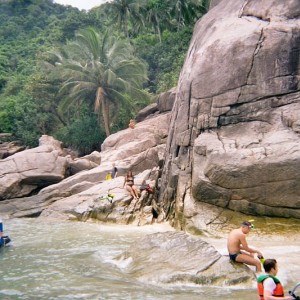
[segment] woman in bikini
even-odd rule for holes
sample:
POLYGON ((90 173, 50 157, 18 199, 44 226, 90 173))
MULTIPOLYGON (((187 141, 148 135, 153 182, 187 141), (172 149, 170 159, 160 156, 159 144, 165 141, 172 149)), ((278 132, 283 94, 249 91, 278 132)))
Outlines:
POLYGON ((137 200, 139 197, 138 191, 135 185, 134 184, 134 177, 132 173, 132 171, 128 171, 125 177, 124 186, 128 192, 132 195, 135 200, 137 200))

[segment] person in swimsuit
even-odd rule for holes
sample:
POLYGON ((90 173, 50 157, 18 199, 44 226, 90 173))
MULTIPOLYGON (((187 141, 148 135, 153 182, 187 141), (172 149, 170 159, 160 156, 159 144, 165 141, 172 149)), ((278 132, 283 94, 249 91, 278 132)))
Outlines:
POLYGON ((256 267, 256 272, 259 273, 262 271, 261 267, 261 263, 258 259, 254 258, 254 254, 257 254, 258 257, 263 257, 262 253, 258 250, 254 248, 248 246, 248 244, 246 240, 246 236, 250 231, 253 227, 252 223, 248 221, 244 221, 241 225, 241 227, 237 229, 232 230, 228 236, 227 245, 230 260, 235 262, 248 264, 256 267))
POLYGON ((137 200, 139 197, 138 191, 135 185, 134 184, 134 177, 132 173, 132 171, 128 171, 125 177, 124 186, 127 191, 132 195, 135 200, 137 200))

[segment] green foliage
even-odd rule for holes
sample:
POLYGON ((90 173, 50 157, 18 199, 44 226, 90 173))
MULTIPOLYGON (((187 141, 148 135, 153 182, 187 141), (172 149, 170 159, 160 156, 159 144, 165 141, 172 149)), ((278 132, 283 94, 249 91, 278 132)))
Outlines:
POLYGON ((38 145, 38 141, 39 137, 43 134, 47 134, 51 126, 54 123, 53 116, 50 114, 45 113, 41 111, 39 105, 34 100, 24 93, 23 92, 14 96, 4 97, 0 99, 0 117, 0 132, 4 132, 13 133, 14 137, 22 142, 26 145, 33 147, 38 145))
POLYGON ((12 133, 14 128, 14 120, 15 110, 16 100, 14 97, 2 98, 4 97, 0 98, 0 132, 3 132, 12 133))
POLYGON ((134 40, 135 46, 141 58, 147 61, 149 70, 149 90, 153 93, 158 93, 163 92, 175 86, 176 86, 189 44, 192 32, 192 28, 186 28, 180 31, 172 33, 168 31, 164 32, 161 43, 155 40, 154 36, 142 36, 134 40))
MULTIPOLYGON (((40 135, 47 134, 59 137, 62 141, 83 153, 97 149, 104 138, 102 125, 90 133, 89 128, 95 128, 100 115, 93 112, 91 108, 103 108, 100 124, 103 124, 105 112, 109 117, 108 121, 112 133, 127 127, 129 119, 134 117, 138 111, 149 104, 149 92, 155 94, 176 86, 187 50, 195 21, 208 10, 209 0, 112 0, 88 12, 79 10, 70 6, 63 6, 55 3, 51 0, 0 0, 0 132, 12 133, 14 137, 20 139, 28 146, 36 146, 40 135), (89 50, 84 39, 79 43, 79 33, 92 26, 99 37, 104 38, 109 27, 111 36, 107 38, 107 46, 102 49, 106 51, 107 55, 100 60, 95 58, 100 53, 95 39, 89 50), (58 58, 48 56, 49 50, 56 48, 62 49, 69 55, 68 62, 72 69, 72 77, 63 77, 71 73, 65 69, 53 67, 58 58), (100 98, 95 97, 96 86, 102 86, 109 97, 101 103, 100 98), (121 59, 128 59, 127 53, 130 53, 131 64, 121 63, 121 59), (119 60, 110 60, 108 53, 115 53, 119 60), (148 66, 148 82, 143 81, 146 77, 144 65, 148 66), (118 40, 119 46, 115 47, 108 40, 118 40), (62 103, 66 104, 62 114, 58 109, 62 103), (78 76, 80 72, 89 80, 84 81, 78 76), (138 62, 139 67, 137 74, 133 76, 137 69, 133 66, 138 62), (40 61, 50 62, 41 68, 40 61), (130 37, 130 45, 123 37, 130 37), (94 57, 88 61, 88 55, 92 53, 94 57), (93 89, 88 83, 95 84, 93 89), (74 84, 80 78, 80 84, 74 84), (118 72, 115 65, 119 65, 118 72), (109 105, 105 107, 107 100, 109 105), (133 87, 130 91, 129 86, 133 87)), ((62 55, 65 64, 67 58, 62 55)))
POLYGON ((84 112, 76 119, 76 118, 68 125, 61 128, 55 135, 56 139, 63 141, 64 145, 76 150, 79 152, 79 155, 85 155, 90 153, 95 150, 100 152, 100 147, 105 138, 105 133, 98 125, 97 119, 97 115, 84 112))

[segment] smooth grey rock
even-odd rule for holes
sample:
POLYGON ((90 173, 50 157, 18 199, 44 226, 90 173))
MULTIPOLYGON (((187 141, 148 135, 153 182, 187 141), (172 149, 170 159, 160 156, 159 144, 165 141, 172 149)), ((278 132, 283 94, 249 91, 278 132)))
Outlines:
POLYGON ((223 257, 214 247, 198 237, 191 236, 183 232, 166 232, 162 233, 156 233, 148 235, 142 238, 128 249, 122 254, 114 259, 123 265, 122 266, 126 265, 125 272, 130 274, 140 280, 149 283, 168 283, 185 282, 195 283, 201 285, 216 285, 221 286, 242 285, 250 287, 255 279, 254 273, 247 266, 240 264, 232 264, 227 257, 223 257))
POLYGON ((262 2, 257 0, 245 1, 224 0, 215 2, 210 11, 197 22, 184 65, 178 83, 176 100, 173 109, 166 151, 167 155, 163 171, 162 184, 164 188, 161 192, 160 199, 166 213, 177 222, 179 228, 185 227, 184 222, 177 221, 189 216, 185 210, 185 199, 191 198, 195 201, 211 204, 221 208, 256 215, 300 218, 300 173, 299 123, 300 109, 300 8, 298 0, 284 2, 276 0, 267 0, 262 2))

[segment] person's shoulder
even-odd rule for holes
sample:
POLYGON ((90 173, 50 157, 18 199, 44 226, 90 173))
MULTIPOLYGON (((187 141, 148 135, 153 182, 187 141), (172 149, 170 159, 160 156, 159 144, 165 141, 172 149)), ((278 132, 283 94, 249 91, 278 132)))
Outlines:
POLYGON ((238 228, 237 229, 233 229, 231 232, 234 234, 239 235, 243 234, 241 230, 238 228))
POLYGON ((268 277, 263 281, 264 289, 269 291, 272 292, 273 292, 276 287, 276 285, 272 277, 268 277))
POLYGON ((246 236, 240 229, 236 229, 234 233, 235 236, 241 238, 246 238, 246 236))

